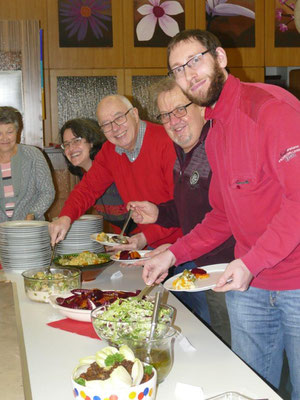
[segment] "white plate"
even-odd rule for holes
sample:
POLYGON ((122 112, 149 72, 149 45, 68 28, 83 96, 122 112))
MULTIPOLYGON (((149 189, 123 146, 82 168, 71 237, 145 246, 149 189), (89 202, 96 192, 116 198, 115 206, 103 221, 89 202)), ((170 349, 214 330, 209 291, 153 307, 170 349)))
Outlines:
POLYGON ((91 310, 87 310, 73 309, 61 306, 56 303, 56 299, 57 297, 61 297, 66 298, 73 295, 71 292, 70 294, 61 296, 55 295, 53 295, 49 296, 48 301, 54 309, 56 309, 63 315, 69 318, 74 320, 87 322, 91 322, 91 310))
POLYGON ((181 289, 174 289, 172 286, 173 281, 183 273, 180 273, 168 279, 163 285, 165 289, 176 292, 184 292, 182 291, 191 292, 195 292, 208 290, 216 286, 216 284, 220 277, 223 273, 228 264, 229 263, 224 263, 220 264, 216 264, 205 266, 198 267, 203 269, 211 275, 205 279, 198 279, 194 282, 195 288, 183 290, 181 289))
MULTIPOLYGON (((91 235, 90 236, 91 240, 96 241, 96 242, 101 244, 105 246, 111 246, 113 247, 119 245, 118 243, 106 242, 97 240, 97 235, 100 233, 95 233, 91 235)), ((114 236, 118 236, 116 235, 118 234, 110 233, 105 234, 110 238, 114 236)), ((124 238, 128 239, 127 235, 126 237, 125 235, 124 238)))
POLYGON ((114 260, 112 261, 128 264, 132 264, 138 261, 142 261, 150 259, 150 257, 146 257, 144 256, 152 250, 139 250, 137 251, 141 256, 142 257, 138 259, 122 260, 118 259, 115 255, 111 256, 111 260, 114 260))

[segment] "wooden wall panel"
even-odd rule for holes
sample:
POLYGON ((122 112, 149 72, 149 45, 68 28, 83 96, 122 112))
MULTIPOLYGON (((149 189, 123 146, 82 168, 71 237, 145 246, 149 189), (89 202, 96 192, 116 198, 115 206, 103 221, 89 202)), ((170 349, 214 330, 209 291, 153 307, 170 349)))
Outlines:
POLYGON ((47 68, 48 64, 48 53, 47 48, 48 38, 47 5, 47 0, 9 0, 11 1, 4 0, 0 0, 0 19, 5 20, 38 20, 40 28, 44 30, 44 64, 47 68))
POLYGON ((0 22, 0 51, 21 51, 22 65, 23 99, 23 114, 24 128, 23 133, 24 143, 43 147, 42 111, 41 102, 41 86, 40 63, 39 21, 25 20, 16 21, 6 20, 0 22))
MULTIPOLYGON (((275 4, 274 0, 265 0, 265 9, 269 11, 265 13, 265 57, 264 64, 267 66, 300 66, 300 47, 275 47, 275 31, 274 33, 275 25, 275 4)), ((300 33, 299 35, 299 44, 300 42, 300 33)))
MULTIPOLYGON (((255 40, 256 44, 255 48, 226 48, 226 52, 228 57, 228 62, 229 66, 236 67, 244 66, 251 67, 264 66, 264 11, 265 13, 264 1, 260 0, 255 0, 255 11, 256 15, 255 26, 255 40)), ((196 27, 200 29, 206 29, 205 16, 205 0, 196 0, 196 27)), ((222 38, 220 37, 220 41, 222 42, 222 38)))
POLYGON ((47 0, 49 34, 49 67, 52 69, 64 69, 68 68, 72 70, 78 68, 114 68, 122 67, 123 63, 123 20, 122 15, 123 5, 123 1, 112 0, 113 35, 113 47, 91 48, 84 47, 78 48, 60 48, 59 45, 58 8, 58 0, 47 0))
POLYGON ((247 82, 261 82, 263 83, 265 79, 264 80, 265 72, 264 67, 230 67, 230 73, 238 78, 242 81, 247 82))
MULTIPOLYGON (((166 57, 167 52, 165 47, 134 47, 134 23, 133 0, 123 0, 124 6, 123 16, 124 20, 124 67, 129 68, 140 67, 138 68, 165 67, 166 65, 166 57)), ((195 28, 195 5, 194 0, 185 0, 185 23, 186 29, 195 28)))

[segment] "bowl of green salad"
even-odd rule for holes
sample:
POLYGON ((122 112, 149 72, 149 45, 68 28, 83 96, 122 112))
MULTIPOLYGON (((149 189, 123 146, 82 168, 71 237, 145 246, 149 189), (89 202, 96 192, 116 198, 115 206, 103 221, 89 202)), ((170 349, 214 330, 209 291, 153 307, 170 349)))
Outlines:
POLYGON ((54 295, 62 295, 68 293, 73 289, 77 289, 81 288, 81 270, 74 268, 52 268, 49 270, 46 266, 45 268, 40 268, 30 269, 23 272, 22 275, 24 279, 24 287, 28 298, 34 301, 48 303, 49 296, 54 295))
MULTIPOLYGON (((141 300, 133 298, 119 299, 111 304, 98 307, 92 311, 91 316, 94 329, 99 337, 107 342, 111 345, 120 345, 125 343, 129 340, 140 340, 147 339, 150 334, 151 322, 154 306, 154 301, 143 299, 141 300)), ((155 338, 163 337, 172 324, 174 315, 174 308, 166 304, 161 304, 159 310, 158 319, 154 335, 155 338)))

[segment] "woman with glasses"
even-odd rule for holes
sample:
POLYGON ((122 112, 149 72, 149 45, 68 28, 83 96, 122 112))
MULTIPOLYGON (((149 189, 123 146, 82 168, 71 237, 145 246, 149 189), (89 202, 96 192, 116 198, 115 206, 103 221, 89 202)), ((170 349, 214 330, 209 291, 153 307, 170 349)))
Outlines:
MULTIPOLYGON (((62 127, 60 131, 60 135, 64 152, 69 171, 81 179, 85 173, 89 170, 97 153, 101 150, 102 145, 106 140, 97 122, 91 119, 78 118, 67 121, 62 127)), ((123 225, 127 215, 127 211, 115 185, 113 183, 100 198, 94 203, 94 209, 107 221, 111 224, 115 233, 119 233, 123 225)), ((127 229, 127 235, 136 228, 136 224, 131 220, 127 229)))
POLYGON ((4 106, 0 108, 0 170, 1 174, 0 185, 0 222, 15 220, 22 220, 29 219, 44 220, 44 214, 48 209, 54 200, 55 192, 50 171, 42 152, 38 149, 32 146, 17 143, 23 128, 23 124, 22 117, 19 111, 12 107, 4 106))

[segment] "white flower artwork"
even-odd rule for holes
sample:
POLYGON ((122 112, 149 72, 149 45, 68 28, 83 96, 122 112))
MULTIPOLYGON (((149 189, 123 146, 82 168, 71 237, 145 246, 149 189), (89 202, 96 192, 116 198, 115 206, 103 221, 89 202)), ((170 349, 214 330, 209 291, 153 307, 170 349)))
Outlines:
POLYGON ((136 33, 138 41, 147 41, 151 40, 154 34, 155 28, 158 22, 159 26, 162 30, 167 36, 172 37, 176 35, 179 31, 179 27, 178 23, 172 16, 184 13, 184 10, 181 4, 177 1, 148 0, 150 4, 145 4, 138 8, 137 12, 144 16, 138 23, 136 27, 136 33))

